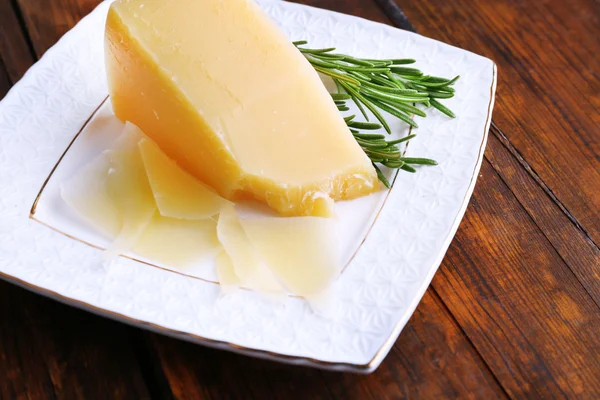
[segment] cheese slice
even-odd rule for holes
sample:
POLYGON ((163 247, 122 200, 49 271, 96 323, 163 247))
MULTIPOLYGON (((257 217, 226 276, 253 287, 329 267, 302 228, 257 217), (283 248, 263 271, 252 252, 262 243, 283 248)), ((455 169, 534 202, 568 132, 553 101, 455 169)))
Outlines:
POLYGON ((274 294, 283 294, 285 291, 272 272, 262 260, 256 250, 250 243, 241 225, 237 214, 233 206, 228 206, 223 209, 220 214, 217 226, 217 235, 232 263, 235 274, 240 279, 243 286, 260 292, 274 294))
POLYGON ((180 268, 186 268, 203 262, 215 256, 221 247, 216 234, 216 221, 210 219, 202 220, 187 220, 165 217, 156 212, 148 225, 137 241, 133 249, 135 253, 171 267, 180 268))
POLYGON ((241 279, 237 275, 232 261, 227 252, 223 250, 217 255, 216 262, 216 268, 217 274, 221 288, 222 293, 227 294, 231 293, 240 288, 243 283, 241 279))
POLYGON ((122 216, 112 197, 108 193, 106 182, 111 165, 110 159, 107 152, 103 152, 91 162, 85 166, 76 174, 68 180, 61 184, 61 197, 74 211, 91 225, 112 240, 117 236, 121 228, 122 222, 122 216))
POLYGON ((375 171, 367 157, 352 136, 316 72, 285 36, 252 0, 117 0, 110 7, 106 28, 106 65, 112 106, 118 118, 134 122, 173 159, 192 174, 214 188, 227 199, 253 198, 263 202, 285 215, 321 215, 331 213, 323 208, 331 205, 326 198, 338 200, 355 198, 378 190, 379 186, 375 171))
POLYGON ((199 220, 209 218, 217 214, 224 205, 229 204, 227 200, 223 199, 210 188, 179 167, 175 162, 168 158, 155 143, 148 139, 142 139, 138 144, 155 200, 161 215, 166 217, 199 220))
POLYGON ((258 218, 239 220, 249 241, 259 254, 261 258, 275 274, 288 291, 296 295, 317 299, 325 297, 323 295, 340 274, 341 268, 335 223, 332 219, 313 217, 296 217, 292 218, 258 218))
POLYGON ((135 125, 127 123, 121 135, 110 147, 93 160, 70 179, 61 185, 61 194, 66 203, 91 224, 113 240, 106 250, 106 257, 111 258, 131 249, 150 221, 156 209, 153 197, 137 144, 144 136, 135 125))
POLYGON ((114 242, 106 249, 105 258, 110 259, 131 249, 138 239, 152 218, 156 208, 152 192, 138 147, 138 142, 144 138, 142 131, 136 126, 128 122, 125 126, 124 131, 116 142, 115 146, 107 152, 111 164, 106 181, 107 190, 119 210, 122 217, 122 226, 114 242))

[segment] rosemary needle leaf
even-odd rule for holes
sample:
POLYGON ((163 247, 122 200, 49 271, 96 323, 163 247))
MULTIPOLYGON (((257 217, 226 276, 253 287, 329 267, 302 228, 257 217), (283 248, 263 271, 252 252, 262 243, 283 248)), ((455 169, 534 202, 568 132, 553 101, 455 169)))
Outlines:
POLYGON ((354 115, 350 115, 352 116, 345 117, 344 119, 346 123, 350 123, 356 116, 354 115))
POLYGON ((425 83, 432 84, 438 84, 441 86, 449 86, 454 84, 460 77, 460 75, 457 76, 450 80, 444 78, 436 77, 429 77, 426 81, 425 83))
POLYGON ((385 75, 381 76, 373 74, 374 75, 371 75, 372 80, 383 85, 391 88, 398 89, 400 90, 404 88, 404 86, 401 87, 395 82, 385 78, 382 76, 387 76, 385 75))
POLYGON ((338 85, 350 95, 353 101, 357 106, 367 121, 370 121, 369 116, 363 106, 360 100, 356 97, 355 93, 358 93, 354 90, 351 90, 351 86, 350 88, 345 82, 339 80, 335 80, 336 85, 338 85))
POLYGON ((345 93, 332 93, 334 94, 330 94, 334 101, 338 101, 349 100, 351 99, 351 96, 345 93))
POLYGON ((328 53, 335 50, 337 48, 333 48, 313 49, 307 49, 302 48, 298 49, 303 53, 310 54, 317 54, 328 53))
POLYGON ((331 53, 327 53, 325 54, 319 54, 319 58, 327 60, 336 61, 340 61, 345 59, 346 57, 347 56, 336 54, 331 53))
POLYGON ((364 106, 368 108, 379 121, 384 128, 388 134, 391 134, 391 130, 386 120, 382 116, 372 103, 366 99, 349 85, 342 83, 345 87, 347 91, 348 89, 364 106))
POLYGON ((313 68, 319 72, 320 72, 331 77, 338 79, 339 81, 343 81, 354 84, 356 86, 360 86, 361 84, 359 81, 352 77, 342 73, 339 73, 333 70, 327 68, 323 68, 318 66, 313 65, 313 68))
POLYGON ((361 112, 361 113, 365 118, 368 122, 370 119, 368 113, 367 113, 362 104, 355 96, 351 96, 353 101, 357 106, 361 112))
POLYGON ((325 61, 322 59, 317 58, 310 54, 306 55, 305 53, 305 56, 310 63, 314 66, 318 66, 326 68, 334 69, 338 69, 338 64, 329 61, 325 61))
POLYGON ((379 180, 383 183, 385 187, 389 189, 391 187, 389 182, 380 169, 375 163, 373 163, 373 167, 374 167, 377 173, 379 180))
POLYGON ((408 76, 417 77, 423 76, 423 74, 420 70, 415 68, 401 67, 392 66, 390 69, 392 72, 400 75, 404 75, 408 76))
POLYGON ((381 128, 382 127, 380 124, 367 122, 352 121, 349 125, 353 128, 357 129, 372 130, 376 130, 381 128))
POLYGON ((296 41, 292 43, 296 46, 297 46, 309 44, 308 43, 306 40, 302 40, 300 41, 296 41))
POLYGON ((391 59, 393 65, 401 65, 412 64, 416 62, 416 60, 412 59, 393 59, 392 61, 391 59))
POLYGON ((422 165, 438 165, 438 163, 434 160, 426 158, 414 158, 404 157, 400 159, 407 164, 422 165))
POLYGON ((434 99, 430 99, 431 106, 432 106, 437 109, 444 114, 450 117, 451 118, 455 118, 455 114, 449 109, 442 104, 438 102, 438 101, 434 99))
POLYGON ((406 85, 401 81, 395 77, 393 75, 391 72, 387 72, 386 75, 390 81, 394 82, 399 88, 406 88, 406 85))
POLYGON ((350 108, 346 106, 338 106, 338 110, 343 112, 351 110, 350 109, 350 108))
POLYGON ((356 140, 361 147, 368 149, 376 149, 374 150, 381 149, 386 149, 388 146, 386 142, 384 141, 378 142, 380 141, 366 141, 356 138, 356 140))
POLYGON ((421 117, 426 117, 427 115, 424 111, 418 108, 406 103, 395 103, 394 106, 400 110, 405 111, 405 112, 414 114, 421 117))
POLYGON ((453 93, 449 93, 432 91, 426 91, 429 95, 431 101, 431 98, 435 98, 446 99, 454 97, 454 95, 453 93))
POLYGON ((393 145, 401 143, 409 140, 412 139, 417 136, 416 134, 412 134, 403 138, 395 140, 389 141, 388 142, 389 145, 393 145))
POLYGON ((377 107, 393 115, 415 128, 418 128, 418 124, 413 120, 411 119, 409 115, 405 114, 401 111, 394 108, 376 99, 371 99, 377 107))
POLYGON ((406 164, 402 161, 386 161, 382 164, 389 168, 401 168, 406 164))
POLYGON ((347 62, 352 64, 370 67, 375 67, 375 64, 372 63, 368 61, 362 59, 358 59, 350 56, 344 56, 343 60, 347 62))
POLYGON ((426 93, 409 94, 405 95, 392 93, 387 93, 383 92, 367 87, 361 90, 363 93, 379 99, 403 102, 420 102, 428 100, 428 94, 426 93))
POLYGON ((365 149, 365 152, 367 152, 367 154, 372 154, 372 155, 381 157, 385 159, 392 159, 399 160, 401 156, 400 155, 399 153, 391 153, 380 150, 377 150, 365 149))
POLYGON ((349 71, 349 74, 358 79, 359 81, 364 82, 371 82, 372 80, 372 73, 371 75, 362 73, 357 71, 349 71))
POLYGON ((367 134, 361 133, 357 131, 351 130, 353 133, 354 137, 362 139, 373 140, 380 140, 385 139, 386 136, 381 134, 367 134))
POLYGON ((407 164, 405 164, 400 167, 399 168, 403 170, 411 173, 415 173, 417 172, 416 169, 411 166, 407 164))

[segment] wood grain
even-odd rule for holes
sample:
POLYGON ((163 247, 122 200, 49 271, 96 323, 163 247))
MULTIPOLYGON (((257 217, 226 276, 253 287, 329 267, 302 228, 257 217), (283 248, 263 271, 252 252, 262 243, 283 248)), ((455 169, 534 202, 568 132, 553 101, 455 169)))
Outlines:
MULTIPOLYGON (((15 83, 35 61, 34 57, 29 48, 29 43, 27 39, 27 34, 20 22, 18 13, 21 11, 14 8, 11 0, 0 0, 0 25, 2 32, 0 35, 0 53, 6 74, 6 78, 15 83)), ((0 94, 1 99, 7 90, 0 94)))
POLYGON ((552 245, 488 162, 485 160, 479 180, 486 183, 477 186, 467 213, 440 269, 434 279, 433 286, 509 395, 516 398, 600 397, 600 357, 600 310, 552 245))
POLYGON ((12 83, 10 79, 2 58, 0 56, 0 99, 2 99, 12 86, 12 83))
POLYGON ((102 0, 50 0, 46 1, 34 0, 15 0, 19 5, 35 52, 38 58, 42 56, 45 51, 55 43, 82 18, 91 12, 102 0))
POLYGON ((526 211, 528 215, 540 229, 564 262, 571 270, 596 304, 600 306, 600 250, 592 240, 570 220, 568 216, 534 179, 518 160, 518 156, 511 153, 511 147, 502 138, 502 134, 492 127, 492 134, 489 139, 486 158, 526 211))
POLYGON ((138 362, 131 350, 130 337, 132 329, 125 326, 55 302, 31 293, 0 280, 0 399, 90 399, 94 398, 115 399, 147 398, 149 394, 146 389, 138 362))
POLYGON ((574 0, 567 2, 557 0, 484 2, 476 0, 464 0, 460 5, 442 0, 413 1, 397 0, 420 33, 478 53, 493 59, 499 66, 499 78, 494 120, 512 143, 583 228, 596 245, 600 244, 600 74, 600 6, 596 0, 574 0))
MULTIPOLYGON (((495 122, 474 199, 442 266, 419 307, 381 367, 368 377, 287 366, 213 350, 146 333, 78 311, 0 282, 0 399, 27 398, 280 398, 364 399, 431 398, 600 398, 600 311, 599 304, 600 282, 600 222, 599 89, 598 68, 600 9, 596 0, 556 0, 487 2, 472 0, 461 2, 396 0, 420 32, 493 58, 500 67, 495 122)), ((0 37, 0 95, 63 34, 100 2, 89 0, 0 0, 0 24, 3 33, 0 37)), ((387 23, 391 22, 378 5, 394 0, 295 0, 299 2, 387 23)))
POLYGON ((293 398, 304 399, 385 399, 408 398, 461 398, 484 399, 505 398, 505 394, 493 376, 435 293, 428 291, 389 355, 377 371, 369 376, 323 371, 301 367, 281 365, 268 361, 258 360, 205 348, 155 335, 153 340, 174 397, 178 399, 262 398, 283 399, 293 398))

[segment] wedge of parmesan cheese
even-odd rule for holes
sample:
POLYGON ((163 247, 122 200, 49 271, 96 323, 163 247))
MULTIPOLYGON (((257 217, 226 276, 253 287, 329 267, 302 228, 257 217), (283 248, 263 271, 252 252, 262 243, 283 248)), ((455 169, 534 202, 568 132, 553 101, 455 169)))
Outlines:
POLYGON ((329 215, 332 202, 366 195, 379 189, 378 177, 369 159, 356 142, 315 70, 281 31, 252 0, 117 0, 111 5, 106 26, 106 63, 110 94, 116 117, 136 124, 165 151, 168 156, 228 199, 251 198, 264 202, 283 215, 329 215))

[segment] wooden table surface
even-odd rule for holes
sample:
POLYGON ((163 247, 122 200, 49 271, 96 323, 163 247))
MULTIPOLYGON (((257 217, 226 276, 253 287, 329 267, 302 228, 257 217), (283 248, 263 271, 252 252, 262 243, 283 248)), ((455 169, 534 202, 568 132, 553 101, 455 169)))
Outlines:
MULTIPOLYGON (((459 230, 429 290, 381 367, 371 375, 363 376, 281 365, 189 344, 123 325, 63 305, 0 281, 0 399, 224 398, 339 398, 343 399, 452 398, 600 398, 600 15, 599 0, 471 0, 457 1, 433 0, 306 0, 300 2, 405 28, 491 58, 499 65, 497 101, 485 157, 475 192, 459 230), (404 21, 395 3, 401 7, 410 22, 404 21)), ((99 0, 0 0, 0 98, 44 52, 98 4, 99 0)))

